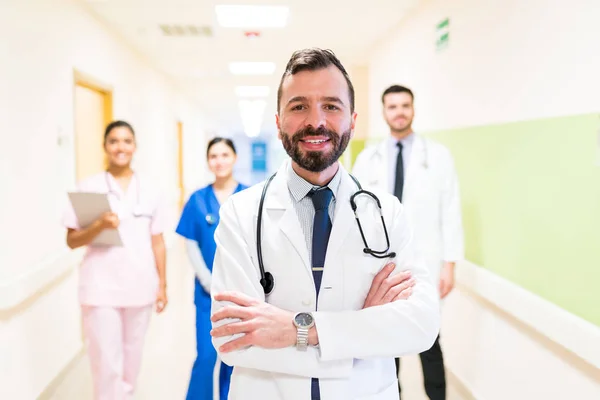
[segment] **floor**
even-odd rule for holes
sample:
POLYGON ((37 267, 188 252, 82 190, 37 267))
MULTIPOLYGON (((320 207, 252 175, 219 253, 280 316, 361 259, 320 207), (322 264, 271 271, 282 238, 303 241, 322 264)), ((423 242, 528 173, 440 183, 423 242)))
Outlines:
MULTIPOLYGON (((153 315, 144 351, 144 360, 139 379, 136 400, 170 400, 185 399, 190 370, 195 356, 194 314, 193 301, 193 271, 187 261, 182 247, 178 247, 169 255, 168 274, 169 307, 162 315, 153 315)), ((73 366, 51 396, 51 400, 92 400, 91 378, 88 359, 84 354, 73 366)), ((418 356, 403 358, 401 381, 403 385, 403 400, 428 400, 422 388, 422 375, 418 356)), ((451 386, 448 393, 448 400, 466 400, 451 386)))

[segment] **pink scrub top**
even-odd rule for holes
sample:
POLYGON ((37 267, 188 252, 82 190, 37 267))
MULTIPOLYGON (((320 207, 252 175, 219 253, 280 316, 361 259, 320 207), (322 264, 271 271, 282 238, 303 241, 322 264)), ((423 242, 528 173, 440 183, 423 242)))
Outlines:
MULTIPOLYGON (((79 280, 79 300, 82 305, 121 307, 136 307, 152 304, 156 299, 158 287, 158 275, 150 237, 163 233, 165 227, 166 211, 162 197, 152 181, 141 178, 137 173, 133 175, 126 194, 110 173, 104 172, 87 178, 78 184, 78 191, 86 192, 108 193, 112 211, 118 215, 120 223, 118 229, 124 246, 88 246, 81 265, 79 280)), ((70 202, 63 217, 63 223, 66 228, 81 229, 70 202)))

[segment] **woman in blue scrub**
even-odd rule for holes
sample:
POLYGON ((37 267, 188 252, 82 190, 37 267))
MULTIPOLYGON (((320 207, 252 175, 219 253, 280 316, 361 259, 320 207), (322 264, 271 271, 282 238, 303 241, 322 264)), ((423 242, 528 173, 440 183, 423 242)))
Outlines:
POLYGON ((210 317, 211 303, 210 292, 211 274, 216 247, 214 233, 219 221, 219 208, 231 194, 238 192, 248 187, 237 182, 233 176, 233 168, 237 158, 235 147, 231 140, 218 137, 209 142, 207 150, 208 167, 215 176, 214 182, 192 194, 185 206, 176 232, 186 238, 186 250, 196 273, 195 289, 197 355, 192 371, 186 400, 226 400, 233 368, 219 361, 210 336, 211 324, 210 317), (216 393, 221 394, 217 398, 216 393))

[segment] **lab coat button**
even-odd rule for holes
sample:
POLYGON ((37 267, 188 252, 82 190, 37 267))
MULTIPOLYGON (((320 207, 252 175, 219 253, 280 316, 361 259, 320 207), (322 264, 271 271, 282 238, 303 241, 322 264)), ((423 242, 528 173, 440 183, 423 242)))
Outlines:
POLYGON ((310 299, 306 299, 302 301, 302 304, 306 306, 311 305, 312 301, 310 299))

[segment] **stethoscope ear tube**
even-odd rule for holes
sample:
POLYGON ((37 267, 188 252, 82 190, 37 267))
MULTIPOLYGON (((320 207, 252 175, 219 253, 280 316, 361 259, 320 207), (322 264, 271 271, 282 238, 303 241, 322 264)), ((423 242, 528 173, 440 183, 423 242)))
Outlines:
MULTIPOLYGON (((385 222, 382 211, 381 203, 377 196, 371 192, 363 190, 359 182, 351 174, 350 176, 357 185, 359 190, 352 195, 350 199, 350 203, 356 219, 363 242, 365 246, 363 250, 364 253, 380 259, 397 257, 395 252, 388 252, 390 247, 390 242, 385 222), (366 195, 374 199, 381 214, 381 221, 383 226, 386 239, 386 249, 382 251, 371 250, 368 245, 358 216, 356 212, 357 208, 355 198, 359 195, 366 195)), ((274 284, 274 276, 269 272, 265 272, 262 253, 262 216, 264 204, 268 188, 271 182, 276 175, 276 172, 267 180, 263 188, 259 204, 257 219, 256 236, 256 246, 260 277, 260 283, 266 296, 273 292, 274 284)))
POLYGON ((269 295, 272 291, 274 287, 274 278, 272 274, 265 271, 263 263, 262 250, 262 215, 265 197, 266 197, 267 190, 271 182, 276 175, 275 172, 267 181, 264 185, 260 201, 259 206, 257 221, 257 235, 256 239, 257 249, 257 255, 260 272, 261 276, 260 283, 263 288, 265 295, 269 295))

